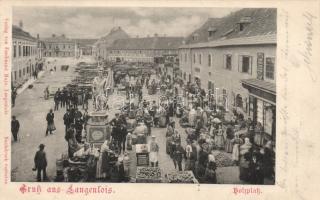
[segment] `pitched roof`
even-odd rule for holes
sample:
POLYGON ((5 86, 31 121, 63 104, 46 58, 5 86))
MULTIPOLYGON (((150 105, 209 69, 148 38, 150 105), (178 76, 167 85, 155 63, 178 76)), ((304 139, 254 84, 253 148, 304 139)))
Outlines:
POLYGON ((224 39, 216 40, 208 42, 198 43, 193 44, 185 45, 180 46, 180 48, 197 48, 214 47, 227 46, 246 45, 250 45, 269 44, 275 44, 277 43, 277 39, 275 34, 270 34, 268 35, 262 35, 247 37, 234 38, 228 39, 224 39))
POLYGON ((132 38, 115 40, 110 48, 111 49, 118 49, 137 50, 142 49, 142 50, 146 49, 157 50, 164 49, 168 50, 173 49, 178 49, 179 46, 182 45, 183 38, 181 37, 147 37, 145 38, 132 38))
POLYGON ((71 39, 78 44, 80 46, 91 46, 98 40, 96 39, 71 39))
POLYGON ((48 38, 42 38, 41 40, 45 42, 60 43, 75 43, 75 41, 66 37, 63 35, 59 36, 56 36, 48 38))
POLYGON ((12 28, 12 37, 14 38, 18 38, 27 40, 32 41, 36 41, 36 38, 32 37, 29 32, 24 31, 24 30, 17 26, 13 25, 12 28))
POLYGON ((219 22, 220 18, 209 18, 201 27, 190 34, 190 35, 186 37, 185 42, 188 44, 201 42, 205 42, 208 41, 208 30, 211 29, 215 29, 217 23, 219 22), (193 36, 196 35, 197 35, 197 39, 195 40, 193 40, 193 36))
POLYGON ((108 34, 100 38, 95 44, 99 46, 99 45, 103 45, 107 47, 111 46, 114 41, 118 39, 124 39, 129 38, 129 35, 120 27, 114 27, 108 34))
POLYGON ((225 17, 221 18, 214 23, 214 31, 213 35, 209 38, 208 29, 204 28, 200 29, 203 31, 198 35, 207 35, 208 41, 237 38, 246 38, 254 36, 276 35, 277 31, 277 9, 273 8, 245 8, 238 11, 232 13, 225 17), (245 25, 243 30, 241 32, 239 27, 239 23, 243 23, 245 25))

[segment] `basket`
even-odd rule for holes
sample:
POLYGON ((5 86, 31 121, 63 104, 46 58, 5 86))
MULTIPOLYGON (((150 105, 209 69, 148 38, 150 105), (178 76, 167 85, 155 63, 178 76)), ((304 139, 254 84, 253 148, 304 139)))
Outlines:
POLYGON ((136 182, 139 183, 161 183, 162 179, 161 176, 161 172, 160 168, 156 167, 137 167, 136 178, 136 182), (155 172, 156 174, 157 175, 152 178, 147 178, 143 177, 140 175, 142 170, 147 170, 151 172, 155 172))

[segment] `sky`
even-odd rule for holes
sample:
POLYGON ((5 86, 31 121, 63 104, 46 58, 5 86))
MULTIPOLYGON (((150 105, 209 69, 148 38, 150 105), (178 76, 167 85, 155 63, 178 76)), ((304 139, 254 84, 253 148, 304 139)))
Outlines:
POLYGON ((123 30, 127 32, 132 37, 142 37, 151 36, 155 34, 170 36, 180 36, 185 37, 201 26, 209 17, 222 17, 227 15, 239 9, 235 8, 150 8, 128 7, 115 8, 107 7, 104 8, 86 7, 14 7, 13 12, 13 24, 17 26, 22 19, 23 25, 23 29, 28 32, 33 36, 39 34, 41 38, 49 37, 53 34, 59 35, 64 34, 69 38, 99 38, 108 34, 111 29, 116 26, 121 26, 123 30))

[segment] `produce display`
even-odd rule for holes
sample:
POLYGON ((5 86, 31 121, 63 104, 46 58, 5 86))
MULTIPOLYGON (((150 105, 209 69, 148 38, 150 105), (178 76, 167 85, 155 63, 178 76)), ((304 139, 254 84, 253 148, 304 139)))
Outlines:
POLYGON ((161 180, 161 172, 159 168, 155 167, 137 167, 137 171, 136 176, 137 182, 160 182, 161 180))
POLYGON ((230 155, 224 152, 220 152, 216 154, 215 155, 215 160, 217 167, 224 167, 233 166, 233 162, 231 158, 230 159, 230 155))
POLYGON ((180 172, 175 172, 167 174, 167 179, 169 183, 198 183, 198 182, 195 178, 192 172, 190 171, 178 171, 180 172))

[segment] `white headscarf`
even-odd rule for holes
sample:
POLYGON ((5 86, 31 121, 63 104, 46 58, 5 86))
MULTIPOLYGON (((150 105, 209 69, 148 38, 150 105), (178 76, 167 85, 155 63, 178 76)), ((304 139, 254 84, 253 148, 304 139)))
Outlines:
POLYGON ((102 143, 100 150, 101 148, 101 152, 104 152, 109 150, 109 147, 108 142, 109 144, 108 140, 105 140, 103 144, 102 143))
POLYGON ((209 154, 208 157, 208 161, 211 162, 215 162, 215 158, 213 154, 209 154))

